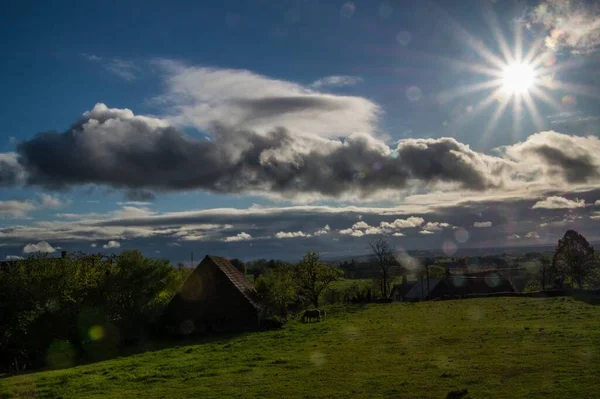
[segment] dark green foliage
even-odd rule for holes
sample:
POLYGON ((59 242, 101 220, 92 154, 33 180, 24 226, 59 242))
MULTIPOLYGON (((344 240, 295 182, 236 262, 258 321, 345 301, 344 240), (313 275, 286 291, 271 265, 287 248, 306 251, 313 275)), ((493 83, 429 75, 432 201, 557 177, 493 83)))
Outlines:
POLYGON ((319 308, 319 298, 323 291, 333 282, 339 280, 343 277, 343 271, 338 268, 330 267, 321 262, 317 253, 313 252, 309 252, 304 255, 303 260, 294 267, 294 280, 296 284, 298 294, 311 302, 315 308, 319 308))
POLYGON ((291 268, 272 268, 259 277, 255 284, 255 287, 261 299, 261 302, 266 305, 269 315, 278 317, 285 320, 288 316, 290 307, 296 301, 296 289, 291 268))
POLYGON ((583 236, 574 230, 568 230, 563 237, 558 243, 552 261, 551 271, 554 276, 554 283, 556 287, 560 288, 569 283, 576 287, 583 288, 586 284, 589 277, 593 274, 597 260, 593 248, 583 236))
POLYGON ((146 258, 138 251, 124 251, 118 256, 108 257, 78 254, 67 258, 50 258, 46 256, 35 256, 25 260, 3 264, 0 274, 0 370, 18 371, 47 364, 53 367, 71 366, 79 355, 95 358, 106 356, 117 350, 123 343, 137 341, 145 335, 150 325, 155 322, 165 306, 179 288, 187 274, 187 269, 174 269, 165 261, 146 258))

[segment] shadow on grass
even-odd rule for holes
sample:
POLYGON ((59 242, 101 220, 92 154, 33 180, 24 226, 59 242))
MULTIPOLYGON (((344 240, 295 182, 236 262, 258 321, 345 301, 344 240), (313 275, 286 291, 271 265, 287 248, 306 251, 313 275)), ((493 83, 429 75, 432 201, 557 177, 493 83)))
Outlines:
POLYGON ((35 373, 46 371, 62 370, 80 366, 88 365, 114 359, 128 357, 146 353, 159 351, 167 349, 175 349, 181 347, 205 344, 226 344, 233 339, 254 333, 264 332, 266 330, 255 330, 253 331, 243 331, 212 333, 205 333, 201 335, 195 335, 176 337, 148 339, 143 339, 134 344, 128 345, 114 351, 108 351, 94 356, 87 354, 83 354, 72 363, 59 367, 54 367, 46 366, 39 368, 34 368, 16 373, 8 373, 0 374, 0 380, 11 377, 18 376, 24 376, 35 373))

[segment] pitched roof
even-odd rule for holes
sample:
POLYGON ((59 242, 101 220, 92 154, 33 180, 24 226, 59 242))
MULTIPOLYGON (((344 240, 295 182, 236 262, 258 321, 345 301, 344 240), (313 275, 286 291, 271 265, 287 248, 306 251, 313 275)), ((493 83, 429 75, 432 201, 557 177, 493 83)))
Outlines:
MULTIPOLYGON (((419 299, 424 298, 428 296, 428 282, 427 278, 422 280, 418 280, 412 287, 405 296, 405 298, 410 299, 419 299)), ((441 279, 429 279, 429 292, 433 291, 438 284, 443 280, 441 279)))
POLYGON ((234 267, 228 259, 221 257, 206 255, 205 259, 201 262, 203 263, 208 259, 222 271, 232 283, 256 309, 261 309, 262 307, 255 289, 251 281, 244 276, 238 269, 234 267))

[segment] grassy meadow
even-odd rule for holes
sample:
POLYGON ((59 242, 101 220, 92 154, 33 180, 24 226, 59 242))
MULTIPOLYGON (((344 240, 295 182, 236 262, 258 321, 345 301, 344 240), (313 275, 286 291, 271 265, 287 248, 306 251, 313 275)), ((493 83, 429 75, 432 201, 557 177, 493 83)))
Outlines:
POLYGON ((145 353, 66 369, 0 377, 0 397, 85 398, 114 398, 129 397, 170 398, 174 397, 311 398, 365 397, 372 398, 589 398, 600 397, 600 306, 593 306, 567 298, 487 298, 436 302, 377 304, 330 308, 327 319, 319 323, 290 322, 282 330, 211 337, 160 345, 145 353))

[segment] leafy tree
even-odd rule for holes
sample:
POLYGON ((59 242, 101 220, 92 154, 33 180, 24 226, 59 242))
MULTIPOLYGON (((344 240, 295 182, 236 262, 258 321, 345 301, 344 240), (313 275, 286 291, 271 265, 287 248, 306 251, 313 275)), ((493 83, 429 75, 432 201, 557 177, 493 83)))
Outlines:
POLYGON ((555 286, 562 287, 565 282, 569 282, 578 287, 582 288, 588 278, 592 273, 595 266, 596 260, 594 249, 582 235, 573 230, 568 230, 565 234, 556 247, 552 261, 551 270, 555 277, 555 286))
POLYGON ((301 262, 296 265, 293 272, 298 294, 310 300, 314 307, 318 309, 319 303, 319 298, 321 294, 331 283, 340 279, 343 277, 343 271, 338 268, 329 267, 320 261, 318 253, 312 252, 307 252, 304 256, 301 262))
POLYGON ((288 315, 289 306, 296 298, 296 290, 291 270, 286 268, 275 268, 269 270, 264 274, 259 277, 255 284, 255 287, 263 303, 266 304, 268 313, 271 315, 286 319, 288 315))
POLYGON ((373 258, 373 262, 377 270, 376 269, 377 278, 381 292, 383 298, 387 298, 391 288, 392 283, 396 274, 400 271, 400 266, 395 256, 395 251, 385 239, 379 239, 369 244, 373 258))
POLYGON ((239 259, 235 258, 230 260, 230 263, 243 274, 245 275, 247 274, 247 270, 246 265, 244 262, 239 259))

